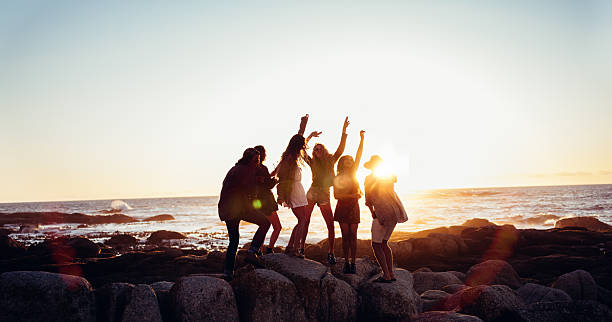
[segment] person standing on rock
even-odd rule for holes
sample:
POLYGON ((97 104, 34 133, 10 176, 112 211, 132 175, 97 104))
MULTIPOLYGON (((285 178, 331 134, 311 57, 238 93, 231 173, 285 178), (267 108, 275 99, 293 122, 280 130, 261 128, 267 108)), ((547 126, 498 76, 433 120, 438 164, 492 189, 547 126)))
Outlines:
POLYGON ((391 249, 388 245, 388 241, 397 223, 401 223, 408 220, 404 207, 394 189, 394 185, 397 181, 396 175, 385 175, 376 171, 384 161, 379 155, 373 155, 364 165, 365 168, 371 170, 371 174, 366 177, 364 186, 365 190, 365 203, 369 208, 373 218, 372 226, 371 230, 372 234, 372 247, 376 258, 384 274, 374 281, 379 282, 388 283, 396 280, 393 270, 393 257, 391 249))
POLYGON ((356 274, 356 269, 355 264, 357 244, 357 229, 360 222, 360 211, 358 201, 361 197, 361 191, 356 177, 356 173, 361 159, 363 149, 363 145, 365 131, 360 131, 360 143, 354 160, 350 155, 342 156, 339 160, 337 166, 337 175, 334 179, 333 185, 334 189, 334 196, 338 201, 335 209, 334 220, 339 222, 342 236, 342 244, 345 261, 343 272, 346 274, 356 274), (349 264, 349 252, 351 260, 349 264))
POLYGON ((282 228, 277 212, 278 208, 275 198, 271 190, 277 184, 277 180, 271 176, 267 168, 263 163, 266 158, 266 153, 265 148, 261 145, 253 147, 259 152, 260 158, 260 164, 256 172, 257 182, 257 198, 254 205, 261 212, 266 215, 271 224, 273 229, 268 246, 266 249, 266 254, 272 253, 274 247, 282 228))
MULTIPOLYGON (((304 258, 303 249, 299 249, 301 244, 301 240, 305 223, 305 208, 308 204, 305 191, 301 182, 302 177, 301 172, 301 166, 304 161, 307 140, 303 136, 308 120, 308 113, 301 118, 300 127, 298 133, 292 137, 286 149, 281 156, 281 160, 276 168, 272 173, 273 176, 277 176, 279 180, 277 187, 278 203, 291 209, 293 213, 299 221, 292 231, 285 253, 289 255, 304 258)), ((314 132, 309 135, 308 139, 318 134, 314 132)))
MULTIPOLYGON (((324 145, 319 143, 314 146, 313 150, 312 157, 306 154, 305 159, 306 163, 310 166, 312 174, 312 184, 307 194, 308 204, 305 211, 305 230, 304 228, 301 247, 303 250, 312 212, 315 206, 318 205, 327 226, 328 232, 328 262, 331 266, 336 263, 336 259, 334 255, 334 250, 335 232, 333 214, 330 203, 330 187, 332 186, 335 175, 334 170, 334 166, 344 151, 347 137, 346 130, 349 124, 348 117, 346 117, 342 128, 341 140, 334 154, 330 154, 324 145)), ((318 132, 313 136, 318 137, 318 132)))
POLYGON ((218 205, 218 211, 220 219, 226 223, 229 239, 229 244, 226 254, 224 270, 224 278, 228 280, 232 280, 236 254, 239 241, 239 225, 242 220, 255 224, 259 226, 254 236, 247 254, 246 261, 256 265, 260 265, 259 250, 264 240, 270 225, 270 223, 263 214, 255 209, 253 201, 255 200, 257 184, 256 175, 257 170, 260 164, 260 156, 258 151, 253 148, 249 148, 244 151, 242 158, 228 172, 223 182, 220 198, 218 205))

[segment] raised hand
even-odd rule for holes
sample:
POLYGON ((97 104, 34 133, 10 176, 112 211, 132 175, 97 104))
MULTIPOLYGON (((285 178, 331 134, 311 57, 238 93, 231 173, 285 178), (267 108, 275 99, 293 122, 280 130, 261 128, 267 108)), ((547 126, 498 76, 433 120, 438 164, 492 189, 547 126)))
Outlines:
POLYGON ((362 140, 364 138, 365 130, 361 130, 360 132, 360 136, 362 140))
POLYGON ((310 133, 309 137, 319 137, 322 133, 321 131, 317 132, 318 131, 314 131, 310 133))
POLYGON ((348 119, 348 116, 347 116, 344 121, 343 128, 343 133, 345 133, 347 128, 350 123, 348 119))

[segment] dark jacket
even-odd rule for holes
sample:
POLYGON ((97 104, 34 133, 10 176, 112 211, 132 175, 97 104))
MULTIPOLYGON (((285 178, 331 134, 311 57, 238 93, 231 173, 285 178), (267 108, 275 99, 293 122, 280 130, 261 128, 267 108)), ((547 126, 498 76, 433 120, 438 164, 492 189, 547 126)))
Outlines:
POLYGON ((248 212, 255 211, 251 202, 256 194, 256 169, 245 165, 236 165, 228 171, 225 177, 220 195, 220 199, 218 205, 219 218, 223 221, 242 218, 244 213, 248 212))

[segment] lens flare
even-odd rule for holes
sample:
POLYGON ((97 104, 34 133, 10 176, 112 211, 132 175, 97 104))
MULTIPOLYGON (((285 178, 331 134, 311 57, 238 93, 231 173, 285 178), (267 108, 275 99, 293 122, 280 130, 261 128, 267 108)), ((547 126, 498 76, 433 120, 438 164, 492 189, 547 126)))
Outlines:
POLYGON ((258 210, 262 208, 262 204, 261 200, 257 199, 256 199, 252 201, 252 206, 253 204, 254 209, 258 210))

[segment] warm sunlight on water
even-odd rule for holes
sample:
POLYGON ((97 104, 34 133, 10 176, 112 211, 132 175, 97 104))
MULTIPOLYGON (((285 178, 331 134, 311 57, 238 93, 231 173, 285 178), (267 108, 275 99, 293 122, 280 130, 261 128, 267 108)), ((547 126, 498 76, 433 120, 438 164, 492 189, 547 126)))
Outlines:
MULTIPOLYGON (((597 216, 600 220, 612 224, 612 185, 590 185, 586 186, 567 186, 466 189, 419 191, 400 194, 409 216, 408 222, 398 225, 397 231, 415 231, 442 226, 460 224, 471 218, 485 218, 499 224, 512 224, 520 228, 552 228, 557 219, 570 216, 597 216)), ((115 201, 115 206, 121 205, 122 213, 140 219, 161 214, 170 214, 176 218, 172 221, 80 226, 71 224, 41 225, 36 232, 12 234, 14 238, 27 242, 44 239, 47 235, 85 235, 95 241, 103 241, 107 235, 115 232, 130 233, 144 240, 150 232, 163 229, 186 233, 189 238, 182 244, 199 248, 226 245, 226 228, 216 214, 218 197, 190 197, 186 198, 126 199, 124 205, 115 201)), ((0 213, 45 211, 74 212, 96 215, 110 208, 112 200, 0 204, 0 213)), ((307 242, 317 242, 327 237, 325 224, 317 207, 313 213, 307 242)), ((278 213, 283 226, 278 245, 285 245, 292 229, 297 221, 289 210, 284 208, 278 213)), ((361 199, 361 221, 358 232, 358 238, 370 238, 371 216, 361 199)), ((241 243, 249 241, 257 226, 244 223, 241 228, 241 243)), ((336 224, 336 234, 340 237, 340 230, 336 224)))

